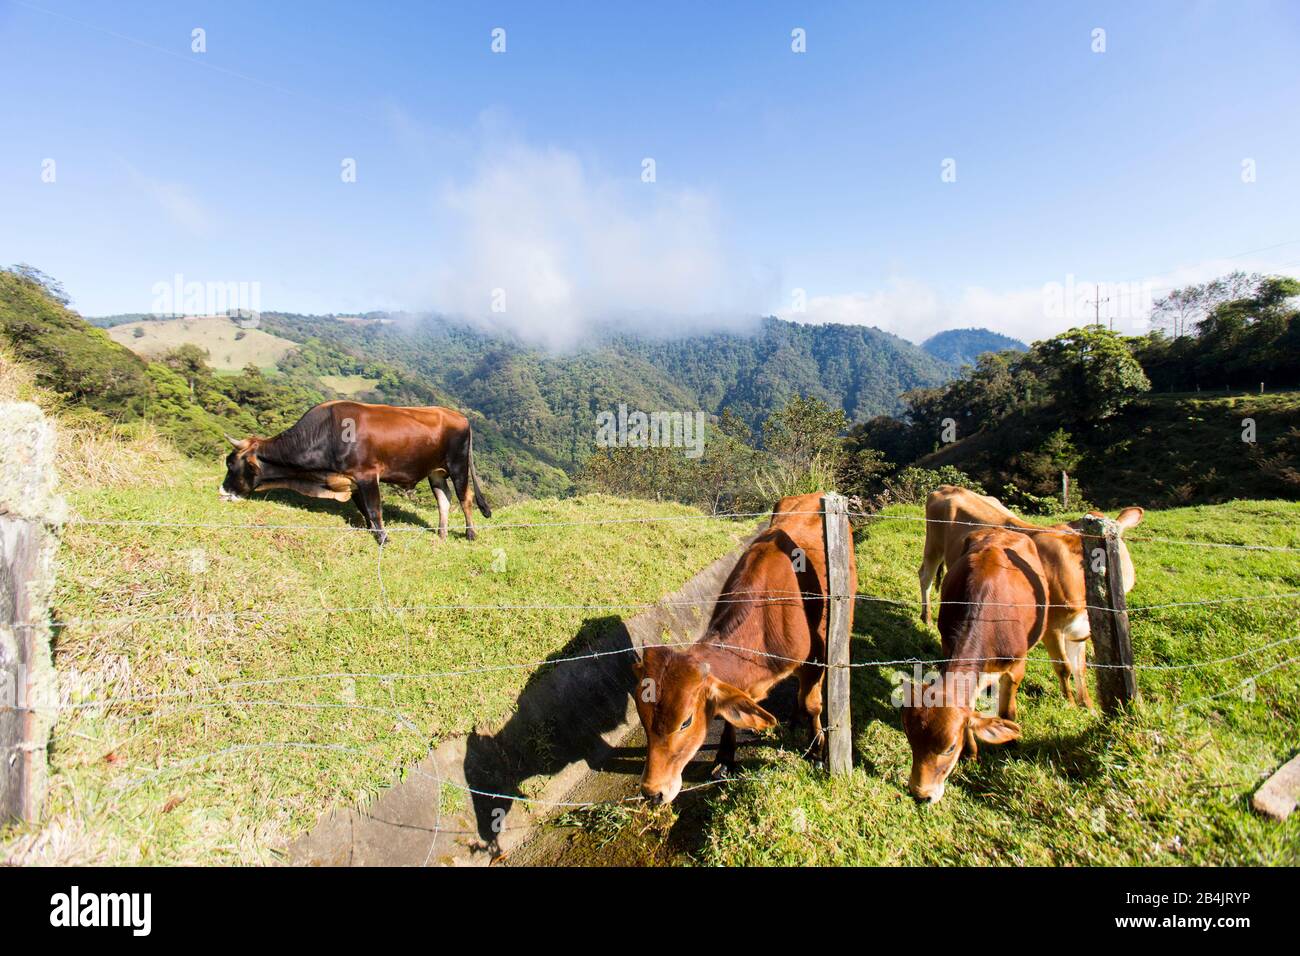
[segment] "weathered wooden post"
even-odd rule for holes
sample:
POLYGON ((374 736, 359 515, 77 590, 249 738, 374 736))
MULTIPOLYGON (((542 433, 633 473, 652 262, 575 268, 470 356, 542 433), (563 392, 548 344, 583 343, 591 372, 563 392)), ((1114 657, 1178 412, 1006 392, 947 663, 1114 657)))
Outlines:
POLYGON ((64 502, 55 492, 55 430, 36 406, 28 403, 0 403, 0 821, 13 818, 33 822, 39 818, 46 787, 46 753, 57 696, 50 647, 49 605, 54 583, 54 562, 59 530, 64 518, 64 502))
POLYGON ((1070 481, 1069 476, 1067 472, 1062 469, 1061 476, 1062 502, 1062 510, 1069 510, 1070 481))
POLYGON ((1138 696, 1119 549, 1120 530, 1116 522, 1109 517, 1086 515, 1082 520, 1084 567, 1089 626, 1096 653, 1098 694, 1104 711, 1111 714, 1138 696))
POLYGON ((850 603, 853 599, 853 588, 849 573, 849 549, 853 546, 847 511, 847 500, 839 494, 828 494, 822 498, 827 576, 827 668, 823 719, 827 729, 827 766, 832 774, 846 774, 852 770, 852 738, 850 704, 850 603))

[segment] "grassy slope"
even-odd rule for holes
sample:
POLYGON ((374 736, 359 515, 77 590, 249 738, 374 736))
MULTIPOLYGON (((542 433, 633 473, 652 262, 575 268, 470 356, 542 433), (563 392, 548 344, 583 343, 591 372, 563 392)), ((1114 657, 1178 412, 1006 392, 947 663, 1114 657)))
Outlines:
POLYGON ((1262 394, 1211 395, 1207 393, 1153 396, 1123 415, 1103 448, 1095 449, 1087 463, 1086 486, 1092 499, 1118 502, 1132 496, 1132 489, 1143 489, 1171 504, 1277 497, 1288 490, 1262 471, 1253 452, 1268 450, 1291 428, 1300 428, 1300 391, 1262 394), (1252 447, 1242 441, 1244 418, 1256 421, 1256 443, 1252 447), (1122 469, 1113 468, 1115 460, 1125 463, 1122 469))
POLYGON ((216 371, 237 372, 250 364, 274 373, 278 359, 296 347, 294 343, 259 329, 241 329, 233 320, 218 316, 146 321, 113 326, 108 333, 113 340, 146 358, 153 357, 190 343, 209 353, 208 363, 216 371))
MULTIPOLYGON (((340 531, 354 520, 352 506, 289 497, 232 504, 218 502, 214 470, 180 463, 171 486, 68 491, 74 512, 84 517, 196 523, 310 525, 312 530, 209 530, 71 525, 64 534, 57 606, 58 619, 98 618, 99 624, 68 623, 55 650, 66 702, 75 706, 56 727, 49 826, 39 833, 10 832, 0 859, 156 863, 261 861, 333 803, 371 797, 439 739, 507 718, 532 667, 433 679, 293 679, 296 675, 417 673, 533 661, 575 652, 616 621, 621 609, 342 612, 325 608, 428 604, 575 604, 654 601, 735 545, 746 528, 708 518, 625 525, 492 530, 488 521, 474 544, 458 536, 441 545, 429 533, 394 533, 383 555, 381 588, 375 543, 367 533, 340 531), (113 624, 102 618, 171 615, 172 619, 113 624), (240 610, 267 611, 266 616, 204 617, 240 610), (106 708, 86 705, 107 698, 138 698, 106 708), (501 548, 507 570, 491 570, 501 548)), ((573 521, 599 517, 698 514, 685 507, 593 497, 502 507, 493 522, 573 521)), ((437 521, 430 495, 411 501, 389 493, 385 511, 389 525, 437 521)))
MULTIPOLYGON (((918 807, 905 792, 911 754, 889 698, 894 668, 863 667, 852 672, 855 771, 832 781, 786 751, 753 779, 728 790, 712 806, 702 858, 709 863, 742 864, 1292 864, 1300 863, 1300 815, 1283 824, 1265 821, 1247 808, 1249 793, 1295 750, 1300 711, 1300 659, 1260 675, 1252 702, 1239 682, 1300 655, 1300 640, 1235 661, 1174 671, 1141 670, 1138 677, 1145 703, 1133 713, 1110 722, 1065 704, 1043 650, 1035 650, 1020 700, 1024 741, 1005 748, 983 747, 979 762, 957 769, 941 803, 918 807)), ((918 522, 881 520, 858 547, 859 592, 898 598, 904 605, 860 602, 853 647, 854 661, 939 657, 938 631, 922 629, 916 617, 916 577, 923 537, 918 522)), ((1138 573, 1132 606, 1300 590, 1300 555, 1179 546, 1135 540, 1130 545, 1138 573)), ((1131 625, 1138 663, 1184 665, 1235 654, 1299 634, 1292 600, 1134 612, 1131 625)), ((1264 500, 1150 513, 1133 537, 1185 538, 1300 547, 1300 504, 1264 500)), ((919 516, 918 509, 895 509, 887 514, 919 516)), ((786 740, 786 747, 802 746, 803 736, 786 740)))
POLYGON ((360 375, 341 376, 337 375, 321 375, 318 380, 326 387, 342 395, 351 397, 374 388, 378 383, 378 379, 367 378, 360 375))
MULTIPOLYGON (((1274 454, 1287 429, 1300 428, 1300 392, 1222 394, 1208 393, 1152 394, 1132 403, 1118 418, 1093 432, 1074 436, 1085 457, 1073 474, 1088 500, 1108 508, 1130 503, 1138 489, 1144 503, 1172 505, 1286 496, 1289 490, 1260 469, 1257 453, 1274 454), (1244 418, 1256 420, 1256 444, 1252 447, 1242 441, 1244 418)), ((980 433, 942 447, 917 462, 926 468, 950 464, 978 477, 985 466, 999 463, 1005 447, 1020 448, 1025 442, 1017 424, 1007 433, 980 433)))

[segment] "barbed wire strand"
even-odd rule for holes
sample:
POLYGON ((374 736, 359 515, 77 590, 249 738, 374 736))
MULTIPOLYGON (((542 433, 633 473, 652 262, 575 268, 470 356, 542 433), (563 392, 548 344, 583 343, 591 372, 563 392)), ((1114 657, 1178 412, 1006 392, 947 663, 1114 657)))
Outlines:
MULTIPOLYGON (((934 666, 963 663, 1011 663, 1019 658, 1003 656, 974 656, 939 658, 911 657, 851 662, 844 665, 831 665, 822 661, 800 659, 722 642, 680 641, 599 651, 551 659, 430 672, 328 672, 213 684, 202 687, 147 695, 115 697, 42 707, 0 706, 0 711, 55 713, 164 701, 183 700, 198 694, 311 681, 342 680, 429 680, 586 661, 634 653, 640 655, 646 647, 680 649, 703 646, 799 665, 832 669, 837 666, 852 669, 869 667, 934 666)), ((222 698, 194 705, 161 712, 159 716, 209 707, 249 704, 255 706, 293 706, 346 709, 353 707, 396 716, 413 730, 420 731, 400 710, 360 704, 319 702, 299 703, 262 699, 245 702, 237 698, 222 698)), ((1231 655, 1180 664, 1137 663, 1131 665, 1088 662, 1088 666, 1100 669, 1124 669, 1163 671, 1181 671, 1235 661, 1272 648, 1300 641, 1299 634, 1231 655)), ((1066 660, 1029 654, 1025 662, 1039 665, 1071 664, 1066 660)))
MULTIPOLYGON (((320 614, 425 613, 440 611, 549 611, 644 610, 654 608, 712 607, 721 604, 765 602, 771 604, 788 601, 830 601, 831 595, 797 592, 761 592, 747 597, 665 601, 611 601, 588 603, 462 603, 398 605, 392 604, 338 606, 308 606, 282 605, 227 611, 188 611, 154 615, 120 615, 97 617, 74 617, 59 621, 19 624, 14 626, 62 628, 188 621, 196 622, 267 617, 277 615, 307 616, 320 614)), ((1066 609, 1130 614, 1167 609, 1260 601, 1300 599, 1300 591, 1258 594, 1130 606, 1122 611, 1106 606, 1039 602, 1027 603, 972 601, 947 601, 942 603, 953 605, 1006 608, 1066 609)), ((853 595, 853 600, 904 606, 922 606, 921 600, 887 597, 880 595, 853 595)), ((942 602, 931 601, 932 608, 942 602)))
MULTIPOLYGON (((100 527, 156 527, 186 529, 255 531, 305 531, 339 533, 372 533, 370 528, 353 525, 333 527, 327 525, 183 522, 150 521, 139 519, 104 519, 70 518, 64 524, 100 527)), ((697 514, 504 523, 480 523, 477 528, 485 531, 551 527, 570 527, 667 522, 689 520, 723 520, 772 517, 772 511, 758 512, 733 512, 717 514, 697 514)), ((992 523, 954 519, 937 519, 924 516, 872 513, 850 510, 847 515, 865 521, 906 521, 1014 531, 1029 534, 1045 534, 1097 539, 1101 536, 1066 527, 992 523)), ((1256 545, 1137 535, 1125 535, 1124 541, 1196 547, 1204 547, 1263 552, 1300 553, 1300 547, 1276 545, 1256 545)), ((385 531, 393 533, 437 534, 438 528, 412 525, 385 526, 385 531)), ((782 516, 824 514, 818 510, 782 512, 782 516)))

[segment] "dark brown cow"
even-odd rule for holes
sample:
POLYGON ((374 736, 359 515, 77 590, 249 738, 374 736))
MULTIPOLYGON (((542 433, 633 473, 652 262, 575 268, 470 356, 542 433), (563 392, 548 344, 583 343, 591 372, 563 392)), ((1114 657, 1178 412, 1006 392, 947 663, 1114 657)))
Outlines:
POLYGON ((939 620, 944 661, 938 679, 924 685, 904 684, 902 723, 913 754, 909 790, 918 800, 937 801, 943 796, 945 782, 963 751, 971 759, 977 755, 977 739, 994 745, 1018 738, 1016 693, 1025 673, 1026 655, 1044 634, 1047 622, 1048 587, 1034 535, 1002 529, 978 529, 966 535, 963 553, 952 563, 942 587, 939 620), (979 691, 995 682, 999 685, 997 718, 976 714, 974 707, 979 691))
POLYGON ((305 495, 346 501, 354 496, 360 512, 381 546, 386 542, 379 488, 381 482, 411 489, 426 478, 439 504, 439 534, 445 541, 449 508, 448 479, 454 484, 466 522, 466 536, 476 538, 471 515, 471 497, 486 518, 492 513, 481 491, 473 465, 471 426, 459 412, 443 407, 398 407, 336 400, 315 406, 289 429, 272 438, 230 439, 235 449, 226 459, 227 473, 221 487, 222 498, 234 500, 256 493, 284 487, 305 495))
MULTIPOLYGON (((714 776, 728 773, 734 764, 737 726, 757 730, 774 726, 776 719, 760 705, 772 687, 791 674, 798 674, 800 707, 809 722, 815 754, 820 759, 825 744, 821 725, 823 664, 826 659, 826 567, 820 493, 781 499, 768 528, 749 546, 726 581, 703 638, 683 649, 648 645, 634 667, 638 684, 634 693, 638 713, 647 736, 647 758, 641 781, 642 796, 655 803, 670 803, 681 789, 683 769, 703 745, 710 720, 718 715, 726 722, 714 767, 714 776)), ((850 550, 850 580, 856 587, 856 573, 850 550)))

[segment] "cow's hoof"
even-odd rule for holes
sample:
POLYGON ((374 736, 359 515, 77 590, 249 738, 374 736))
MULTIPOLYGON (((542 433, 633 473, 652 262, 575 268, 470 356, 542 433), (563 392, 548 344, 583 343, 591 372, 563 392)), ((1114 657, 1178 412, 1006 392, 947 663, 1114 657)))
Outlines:
POLYGON ((468 541, 473 541, 477 539, 477 532, 472 529, 466 529, 466 537, 468 541))
POLYGON ((710 774, 710 778, 714 780, 724 780, 733 778, 735 775, 735 764, 728 762, 718 762, 713 765, 710 774))
POLYGON ((381 548, 385 546, 388 541, 388 536, 385 531, 381 531, 373 534, 378 544, 381 548))

